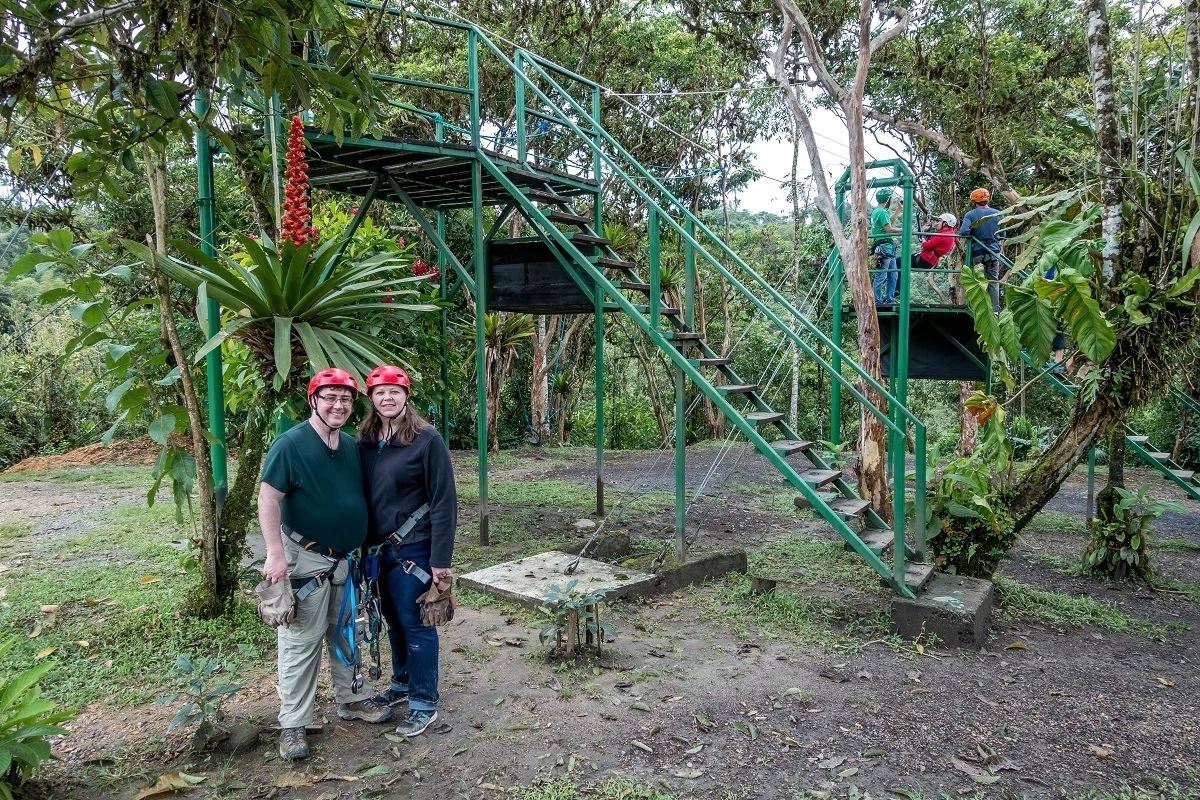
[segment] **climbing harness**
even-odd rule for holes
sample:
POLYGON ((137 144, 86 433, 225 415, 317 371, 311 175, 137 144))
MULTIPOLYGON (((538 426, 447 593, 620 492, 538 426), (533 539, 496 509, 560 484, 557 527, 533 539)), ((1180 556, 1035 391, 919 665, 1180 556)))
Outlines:
POLYGON ((349 570, 336 622, 333 646, 334 655, 340 663, 352 669, 354 673, 351 684, 352 692, 357 693, 361 690, 363 680, 360 667, 360 659, 358 647, 357 612, 359 606, 358 599, 357 575, 359 558, 353 554, 348 556, 349 570))
POLYGON ((370 681, 378 680, 382 674, 379 647, 383 627, 382 606, 378 583, 381 572, 380 546, 376 546, 367 550, 362 566, 363 580, 363 602, 366 614, 366 624, 363 637, 368 646, 370 661, 368 674, 370 681))

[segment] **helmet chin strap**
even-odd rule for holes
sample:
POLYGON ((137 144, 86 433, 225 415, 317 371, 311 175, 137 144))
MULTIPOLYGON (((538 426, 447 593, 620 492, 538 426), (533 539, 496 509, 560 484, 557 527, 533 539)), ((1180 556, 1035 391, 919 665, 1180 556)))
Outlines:
POLYGON ((380 417, 386 420, 386 427, 383 433, 385 434, 380 437, 380 442, 389 442, 395 432, 393 429, 393 421, 397 419, 406 412, 408 404, 407 394, 405 400, 396 413, 392 415, 388 415, 378 408, 376 410, 380 417))
POLYGON ((318 409, 318 405, 314 396, 314 400, 310 404, 311 411, 324 426, 336 434, 344 424, 344 423, 335 426, 330 424, 324 417, 318 409))

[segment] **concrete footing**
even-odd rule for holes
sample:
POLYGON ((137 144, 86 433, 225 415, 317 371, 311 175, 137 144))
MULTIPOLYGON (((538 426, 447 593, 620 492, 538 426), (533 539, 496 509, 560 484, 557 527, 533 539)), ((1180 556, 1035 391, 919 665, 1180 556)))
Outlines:
POLYGON ((656 593, 675 591, 689 585, 720 577, 730 572, 745 572, 748 565, 744 551, 707 554, 681 565, 666 568, 655 574, 623 566, 616 566, 586 557, 579 560, 579 565, 573 573, 565 574, 566 567, 575 560, 575 556, 559 551, 550 551, 465 574, 458 579, 459 587, 480 591, 533 608, 540 606, 545 600, 552 584, 564 589, 571 580, 578 580, 577 589, 584 592, 606 589, 606 599, 646 597, 656 593))
POLYGON ((988 624, 994 598, 994 587, 990 581, 957 576, 939 572, 934 574, 916 599, 896 598, 892 601, 891 620, 893 630, 908 638, 916 638, 922 635, 935 634, 945 645, 977 650, 983 647, 987 639, 988 624))

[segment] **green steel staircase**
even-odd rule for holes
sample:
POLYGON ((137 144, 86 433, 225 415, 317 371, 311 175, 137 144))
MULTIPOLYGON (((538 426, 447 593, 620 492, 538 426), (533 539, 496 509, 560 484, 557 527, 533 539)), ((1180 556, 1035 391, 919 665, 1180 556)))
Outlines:
MULTIPOLYGON (((427 91, 431 88, 468 95, 471 122, 461 128, 411 104, 396 103, 436 122, 439 142, 361 140, 340 142, 313 133, 308 137, 320 160, 309 170, 312 183, 403 202, 465 284, 473 288, 478 306, 487 309, 486 259, 481 258, 481 207, 489 204, 520 213, 595 307, 598 323, 605 311, 625 314, 677 369, 677 395, 681 396, 681 377, 690 381, 802 497, 899 595, 912 596, 932 577, 932 566, 919 563, 925 555, 925 430, 923 424, 871 377, 761 275, 752 269, 602 127, 601 86, 522 49, 509 57, 473 25, 404 12, 407 19, 459 30, 468 38, 467 87, 451 87, 389 76, 388 82, 427 91), (689 290, 700 268, 714 270, 769 323, 775 336, 792 341, 830 380, 888 428, 893 442, 904 442, 911 427, 916 462, 915 495, 905 497, 905 448, 891 448, 893 526, 863 499, 811 441, 804 440, 769 403, 764 391, 738 374, 730 358, 723 358, 695 327, 691 291, 680 308, 667 305, 659 282, 664 230, 685 247, 689 290), (605 187, 638 197, 645 204, 650 252, 645 273, 615 250, 603 233, 603 196, 605 187), (480 56, 487 57, 492 73, 511 74, 515 100, 515 148, 498 136, 489 144, 481 129, 480 56), (460 263, 420 209, 464 207, 469 202, 476 212, 474 272, 460 263), (543 155, 531 156, 527 117, 559 132, 556 167, 543 155), (866 384, 884 400, 884 409, 871 402, 859 385, 866 384), (447 128, 468 141, 457 144, 439 141, 447 128), (592 97, 588 109, 563 84, 592 97), (906 543, 906 523, 912 527, 912 543, 906 543)), ((354 6, 382 10, 364 2, 354 6)))

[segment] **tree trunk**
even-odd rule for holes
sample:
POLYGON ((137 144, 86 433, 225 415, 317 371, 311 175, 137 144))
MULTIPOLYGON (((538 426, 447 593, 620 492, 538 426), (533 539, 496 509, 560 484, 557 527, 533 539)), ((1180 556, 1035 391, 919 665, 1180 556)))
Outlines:
POLYGON ((1172 461, 1178 464, 1183 463, 1179 460, 1183 457, 1183 450, 1189 440, 1190 434, 1191 416, 1186 408, 1181 410, 1180 425, 1172 450, 1172 461))
MULTIPOLYGON (((153 265, 162 332, 168 343, 173 358, 180 371, 180 387, 188 419, 188 427, 196 468, 198 539, 201 580, 191 598, 190 611, 201 618, 214 618, 223 612, 225 605, 219 593, 219 571, 220 555, 215 494, 213 490, 211 465, 207 441, 204 437, 204 422, 190 369, 190 360, 186 357, 175 322, 168 280, 157 268, 157 258, 153 265)), ((155 154, 149 146, 144 146, 143 157, 151 198, 155 229, 153 237, 147 236, 148 244, 154 256, 165 255, 168 222, 167 203, 167 177, 165 154, 155 154)))
MULTIPOLYGON (((801 144, 797 123, 793 120, 793 148, 791 172, 791 195, 793 215, 793 233, 791 293, 793 305, 799 305, 799 273, 801 258, 801 237, 802 233, 800 195, 798 180, 798 172, 801 144)), ((791 367, 791 380, 789 406, 789 425, 794 431, 798 426, 799 387, 799 373, 800 351, 795 341, 789 339, 789 344, 791 367)), ((796 322, 789 318, 788 323, 790 329, 795 330, 796 322)))
POLYGON ((977 444, 979 428, 978 418, 967 409, 966 400, 976 392, 977 383, 968 381, 959 381, 960 405, 960 433, 958 442, 954 453, 960 457, 964 457, 973 452, 977 444))
POLYGON ((550 438, 548 373, 549 369, 547 352, 558 328, 559 315, 552 316, 548 326, 546 315, 538 315, 537 320, 537 330, 534 340, 530 388, 530 418, 534 436, 538 445, 546 444, 550 438))
POLYGON ((1126 450, 1126 444, 1123 425, 1118 423, 1113 429, 1110 435, 1110 443, 1108 457, 1108 478, 1105 486, 1096 497, 1095 517, 1102 522, 1112 521, 1114 508, 1120 499, 1117 488, 1125 489, 1124 472, 1124 465, 1126 450))
POLYGON ((1093 91, 1096 114, 1096 134, 1101 182, 1102 230, 1105 241, 1101 252, 1102 272, 1108 287, 1115 287, 1121 270, 1121 237, 1125 223, 1123 212, 1123 174, 1121 144, 1118 123, 1118 111, 1110 47, 1110 36, 1106 0, 1087 0, 1088 29, 1087 34, 1090 55, 1093 91))
POLYGON ((241 561, 246 549, 246 536, 257 514, 256 502, 260 471, 270 424, 270 412, 279 405, 280 396, 267 399, 257 398, 247 406, 250 410, 237 460, 237 473, 221 511, 218 530, 219 564, 217 574, 217 593, 227 609, 231 608, 229 601, 235 596, 240 586, 241 561))

